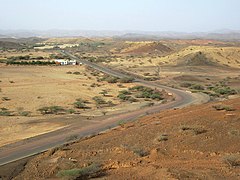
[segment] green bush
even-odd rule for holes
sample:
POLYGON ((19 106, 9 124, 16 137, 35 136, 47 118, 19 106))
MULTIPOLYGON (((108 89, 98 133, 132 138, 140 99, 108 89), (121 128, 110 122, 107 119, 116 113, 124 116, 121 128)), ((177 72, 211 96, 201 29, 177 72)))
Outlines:
POLYGON ((184 82, 179 85, 182 87, 188 88, 192 86, 192 83, 184 82))
POLYGON ((85 103, 87 103, 87 101, 82 99, 83 98, 79 98, 75 100, 77 101, 73 103, 74 107, 80 109, 84 109, 88 108, 85 103))
POLYGON ((59 106, 52 106, 48 107, 43 107, 37 110, 41 112, 40 113, 44 115, 47 114, 57 114, 61 112, 65 112, 65 109, 59 106))
POLYGON ((76 75, 80 75, 82 73, 78 72, 73 72, 72 74, 76 75))
POLYGON ((96 103, 97 105, 106 104, 108 103, 103 99, 103 98, 99 96, 96 96, 92 98, 96 103))
POLYGON ((126 90, 122 90, 124 91, 120 91, 119 94, 130 95, 131 95, 131 92, 126 90))
POLYGON ((136 149, 132 151, 135 152, 133 153, 141 157, 144 157, 149 155, 149 152, 142 149, 136 149))
POLYGON ((122 100, 125 101, 130 100, 128 99, 132 96, 126 96, 128 95, 122 94, 120 93, 117 97, 122 100))
POLYGON ((12 112, 5 108, 1 108, 0 111, 0 116, 12 116, 12 112))
POLYGON ((240 165, 240 155, 238 154, 231 154, 233 155, 228 155, 223 157, 223 161, 232 167, 239 167, 240 165))
POLYGON ((86 167, 73 169, 67 170, 62 170, 57 173, 57 177, 70 177, 80 179, 82 178, 97 177, 97 172, 98 174, 101 170, 101 169, 100 165, 95 164, 91 164, 91 165, 86 167))
POLYGON ((23 116, 30 116, 31 112, 29 111, 22 111, 18 113, 20 114, 18 115, 23 116))
POLYGON ((163 141, 167 141, 168 139, 168 135, 166 134, 162 134, 156 138, 156 141, 160 142, 163 141))
POLYGON ((109 83, 117 83, 119 79, 119 78, 112 76, 108 75, 104 75, 103 78, 99 79, 102 81, 107 81, 109 83))
POLYGON ((205 89, 204 86, 203 86, 199 84, 193 84, 189 87, 192 89, 197 90, 204 90, 205 89))
POLYGON ((233 89, 232 89, 229 87, 215 87, 217 88, 213 88, 213 91, 216 93, 223 95, 232 95, 237 94, 237 91, 233 89))
POLYGON ((72 114, 74 114, 76 111, 73 109, 69 109, 68 108, 67 113, 72 114))
POLYGON ((119 79, 118 82, 123 83, 132 83, 134 80, 134 78, 129 77, 126 77, 119 79))
POLYGON ((7 65, 41 65, 39 66, 44 65, 53 65, 57 64, 53 61, 9 61, 8 60, 7 65))
POLYGON ((217 110, 219 111, 223 110, 230 111, 235 111, 235 109, 229 106, 221 105, 213 105, 212 107, 217 110))
POLYGON ((7 97, 2 97, 2 101, 10 101, 11 99, 7 97))

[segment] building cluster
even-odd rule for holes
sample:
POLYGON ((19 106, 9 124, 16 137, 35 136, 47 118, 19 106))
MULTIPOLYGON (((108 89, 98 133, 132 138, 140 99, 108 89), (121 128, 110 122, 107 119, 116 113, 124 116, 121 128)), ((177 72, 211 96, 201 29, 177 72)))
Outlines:
POLYGON ((63 65, 77 65, 77 64, 76 60, 72 60, 62 59, 56 59, 55 62, 56 64, 63 65))

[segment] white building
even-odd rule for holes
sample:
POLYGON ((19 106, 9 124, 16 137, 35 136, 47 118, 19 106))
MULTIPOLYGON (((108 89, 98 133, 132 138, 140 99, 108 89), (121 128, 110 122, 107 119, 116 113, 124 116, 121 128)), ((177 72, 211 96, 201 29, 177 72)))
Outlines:
POLYGON ((56 64, 65 65, 76 65, 77 64, 76 60, 72 60, 60 59, 56 59, 55 62, 56 64))

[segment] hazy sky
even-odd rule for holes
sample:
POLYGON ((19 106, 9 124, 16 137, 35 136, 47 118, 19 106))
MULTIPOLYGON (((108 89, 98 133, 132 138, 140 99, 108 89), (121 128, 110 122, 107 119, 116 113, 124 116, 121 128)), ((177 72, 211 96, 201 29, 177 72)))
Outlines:
POLYGON ((135 30, 158 31, 180 31, 184 32, 209 31, 220 29, 231 29, 235 30, 240 29, 240 0, 0 0, 0 29, 25 29, 30 30, 67 29, 90 30, 135 30))

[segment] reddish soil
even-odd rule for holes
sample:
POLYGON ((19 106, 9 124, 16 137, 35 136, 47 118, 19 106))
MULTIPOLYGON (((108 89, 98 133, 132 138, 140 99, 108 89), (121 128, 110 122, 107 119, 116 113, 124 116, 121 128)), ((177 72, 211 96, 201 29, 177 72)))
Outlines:
MULTIPOLYGON (((240 98, 221 102, 211 103, 174 110, 169 110, 156 114, 147 116, 130 123, 124 124, 112 130, 90 138, 86 138, 74 143, 60 147, 39 155, 29 160, 24 169, 15 179, 57 179, 56 175, 60 170, 64 170, 85 167, 93 163, 102 165, 97 174, 92 174, 88 177, 102 176, 105 179, 217 179, 240 179, 240 173, 240 98), (225 108, 228 107, 228 110, 216 110, 215 105, 220 105, 225 108)), ((73 179, 77 177, 71 176, 66 178, 73 179)), ((2 171, 0 167, 0 176, 2 171)))

